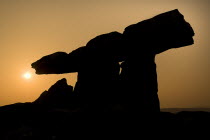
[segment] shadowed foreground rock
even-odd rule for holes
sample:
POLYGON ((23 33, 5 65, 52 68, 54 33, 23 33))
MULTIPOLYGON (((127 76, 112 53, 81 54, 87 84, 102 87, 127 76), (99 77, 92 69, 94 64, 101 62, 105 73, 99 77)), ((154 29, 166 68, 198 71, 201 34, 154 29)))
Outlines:
MULTIPOLYGON (((167 112, 161 112, 159 116, 155 121, 150 118, 144 118, 140 116, 134 116, 130 114, 118 114, 114 113, 110 114, 97 114, 99 113, 90 114, 74 112, 74 113, 67 109, 58 111, 54 110, 49 113, 43 112, 40 113, 34 112, 33 108, 27 108, 32 110, 30 113, 16 112, 11 111, 2 113, 5 108, 0 107, 1 116, 0 117, 0 139, 3 140, 54 140, 71 139, 75 137, 90 137, 116 137, 124 137, 122 138, 128 137, 128 139, 132 137, 149 138, 154 138, 154 134, 156 134, 155 138, 162 138, 168 135, 174 138, 174 137, 187 136, 187 137, 194 136, 199 136, 200 139, 205 139, 209 134, 210 116, 210 112, 182 112, 175 114, 167 112)), ((7 107, 7 109, 16 108, 14 104, 13 106, 7 107)))
POLYGON ((75 103, 76 97, 73 93, 73 87, 68 85, 66 79, 64 78, 58 81, 52 86, 50 88, 48 91, 45 91, 40 95, 41 96, 32 103, 35 104, 45 106, 52 108, 62 108, 69 107, 74 101, 75 103))

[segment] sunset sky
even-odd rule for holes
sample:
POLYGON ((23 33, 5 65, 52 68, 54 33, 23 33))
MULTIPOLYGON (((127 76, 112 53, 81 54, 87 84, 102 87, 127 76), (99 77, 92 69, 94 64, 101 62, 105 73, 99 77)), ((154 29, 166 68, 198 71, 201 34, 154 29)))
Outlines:
POLYGON ((0 0, 0 92, 0 106, 20 102, 28 102, 33 101, 38 98, 43 91, 46 90, 58 80, 62 78, 67 78, 69 85, 75 85, 77 73, 58 75, 36 75, 34 70, 31 67, 31 63, 39 59, 43 56, 59 51, 70 52, 77 48, 85 45, 91 39, 98 35, 114 31, 123 32, 124 28, 131 24, 150 18, 158 14, 172 10, 177 9, 184 15, 186 20, 191 24, 195 32, 194 40, 196 44, 178 49, 173 49, 158 55, 156 59, 158 76, 159 92, 158 92, 160 100, 161 108, 170 108, 177 107, 181 108, 192 107, 210 107, 210 48, 209 44, 210 40, 210 14, 210 0, 0 0))

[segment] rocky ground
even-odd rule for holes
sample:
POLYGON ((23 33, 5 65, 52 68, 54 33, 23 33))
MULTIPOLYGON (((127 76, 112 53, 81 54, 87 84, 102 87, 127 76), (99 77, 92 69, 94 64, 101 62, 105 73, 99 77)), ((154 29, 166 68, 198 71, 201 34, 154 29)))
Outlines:
POLYGON ((45 108, 35 106, 30 103, 23 103, 21 104, 17 104, 6 106, 0 108, 0 133, 1 131, 0 140, 48 140, 71 139, 76 136, 77 138, 82 137, 86 137, 91 136, 100 139, 107 137, 109 138, 114 135, 118 137, 122 137, 126 136, 130 137, 135 136, 142 136, 149 132, 152 135, 147 135, 148 137, 153 136, 154 133, 164 136, 169 133, 172 136, 177 136, 183 134, 188 136, 199 135, 203 136, 208 134, 210 123, 210 112, 195 111, 197 112, 185 111, 176 113, 162 112, 160 114, 152 115, 141 114, 141 112, 135 113, 116 112, 96 113, 92 113, 75 111, 65 108, 56 108, 48 110, 45 108))

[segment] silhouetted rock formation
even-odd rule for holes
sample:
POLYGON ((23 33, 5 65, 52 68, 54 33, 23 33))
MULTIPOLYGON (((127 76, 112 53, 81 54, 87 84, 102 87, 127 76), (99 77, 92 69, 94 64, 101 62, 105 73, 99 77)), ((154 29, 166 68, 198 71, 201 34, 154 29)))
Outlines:
POLYGON ((77 72, 96 62, 101 63, 110 61, 114 61, 118 62, 123 59, 124 56, 122 50, 121 52, 123 46, 121 44, 122 34, 117 32, 113 32, 101 35, 100 35, 94 38, 88 42, 86 46, 81 47, 75 50, 68 54, 64 52, 57 52, 43 57, 39 60, 35 62, 32 64, 32 68, 36 69, 36 73, 39 74, 57 74, 66 73, 77 72))
POLYGON ((96 107, 102 109, 105 104, 107 106, 112 104, 115 98, 113 93, 116 93, 116 85, 119 78, 120 67, 118 62, 122 58, 122 54, 119 50, 121 41, 121 34, 117 32, 113 32, 101 35, 89 41, 85 47, 78 48, 67 55, 66 53, 62 52, 58 52, 44 57, 32 64, 32 67, 36 69, 36 73, 40 74, 44 74, 74 72, 78 72, 78 79, 74 91, 76 95, 80 97, 79 102, 90 109, 96 107))
POLYGON ((37 74, 56 74, 72 72, 78 72, 78 79, 73 93, 78 96, 78 103, 85 108, 97 110, 108 108, 119 105, 126 110, 131 111, 138 111, 152 113, 160 111, 158 95, 157 96, 158 89, 156 68, 155 59, 156 54, 158 54, 169 49, 181 47, 193 44, 193 39, 194 33, 189 23, 184 20, 184 16, 176 9, 156 16, 150 19, 142 21, 136 24, 131 25, 125 28, 123 34, 117 32, 113 32, 97 36, 91 40, 83 47, 77 49, 68 54, 63 52, 58 52, 44 57, 32 64, 32 66, 36 71, 37 74), (120 69, 119 62, 123 62, 121 66, 122 70, 120 74, 120 69))
POLYGON ((0 129, 1 134, 0 139, 6 140, 21 139, 60 139, 63 137, 71 139, 73 134, 98 132, 103 136, 108 134, 108 131, 101 132, 105 128, 115 133, 118 131, 119 135, 126 134, 130 136, 136 132, 141 136, 148 133, 153 134, 157 133, 165 135, 165 133, 175 136, 184 134, 191 135, 196 134, 200 131, 206 130, 210 124, 210 112, 179 112, 175 114, 167 112, 160 112, 160 106, 159 106, 157 77, 155 59, 156 55, 169 49, 181 47, 193 44, 193 39, 194 33, 192 28, 184 19, 183 15, 177 10, 172 10, 149 19, 127 27, 123 33, 113 32, 95 37, 84 46, 77 49, 68 54, 64 52, 58 52, 43 57, 32 64, 37 74, 56 74, 78 72, 78 79, 74 91, 72 86, 67 85, 66 79, 62 79, 55 83, 48 91, 44 91, 38 99, 31 103, 19 103, 0 107, 1 118, 0 121, 1 126, 0 129))
POLYGON ((76 96, 73 93, 73 87, 68 85, 66 79, 64 78, 55 83, 54 85, 50 87, 48 91, 44 91, 40 96, 40 97, 33 102, 34 104, 46 106, 53 108, 54 107, 68 107, 76 101, 73 100, 76 100, 76 96))
POLYGON ((132 51, 132 53, 139 54, 146 54, 148 53, 157 54, 172 48, 177 48, 189 45, 192 45, 194 42, 192 37, 194 36, 194 32, 192 28, 189 23, 184 20, 184 16, 176 9, 156 16, 150 19, 145 20, 133 25, 126 27, 123 33, 123 40, 127 40, 124 43, 126 42, 129 47, 130 51, 132 51))
POLYGON ((39 98, 32 102, 21 103, 17 103, 0 107, 0 113, 12 112, 15 113, 21 113, 25 114, 30 113, 39 113, 48 112, 50 111, 55 112, 58 108, 58 110, 62 109, 66 110, 70 112, 77 110, 80 110, 78 103, 78 99, 76 95, 74 94, 72 86, 67 84, 67 80, 64 78, 63 78, 50 87, 48 91, 45 91, 41 94, 39 98))
POLYGON ((122 70, 121 78, 123 81, 122 92, 124 91, 130 94, 131 100, 131 104, 135 107, 139 108, 145 112, 159 112, 160 108, 159 105, 159 101, 157 93, 158 91, 157 77, 155 59, 155 55, 162 52, 172 48, 176 48, 185 46, 193 44, 193 39, 194 33, 189 23, 186 22, 182 14, 180 14, 178 10, 174 10, 159 15, 147 20, 126 27, 123 33, 123 37, 124 45, 129 47, 127 48, 129 52, 128 57, 125 61, 122 70))
POLYGON ((66 73, 70 72, 68 70, 69 65, 67 65, 68 58, 68 54, 64 52, 57 52, 55 53, 54 53, 50 55, 45 56, 43 57, 35 63, 32 64, 32 67, 35 68, 36 68, 36 73, 39 74, 57 74, 66 73))

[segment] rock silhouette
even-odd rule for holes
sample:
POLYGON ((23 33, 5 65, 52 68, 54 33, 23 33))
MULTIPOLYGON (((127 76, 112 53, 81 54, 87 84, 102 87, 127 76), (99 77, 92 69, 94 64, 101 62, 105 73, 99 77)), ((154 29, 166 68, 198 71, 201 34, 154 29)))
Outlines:
POLYGON ((32 64, 32 68, 35 68, 37 74, 56 74, 78 72, 78 79, 73 93, 78 97, 77 103, 88 110, 104 110, 112 108, 119 105, 124 110, 133 112, 138 111, 142 112, 155 113, 160 111, 159 101, 157 93, 158 91, 157 75, 156 71, 155 56, 160 53, 172 48, 177 48, 194 44, 193 41, 194 32, 189 23, 185 21, 184 16, 176 9, 159 15, 154 17, 126 27, 123 33, 113 32, 97 36, 91 40, 84 46, 77 49, 68 54, 64 52, 58 52, 44 57, 32 64), (122 62, 121 67, 122 69, 120 73, 120 62, 122 62))
POLYGON ((123 59, 124 56, 122 51, 117 51, 124 46, 121 45, 122 34, 117 32, 112 32, 110 33, 104 34, 96 37, 89 41, 86 45, 75 50, 68 54, 64 52, 57 52, 43 57, 39 60, 33 63, 32 62, 32 67, 36 69, 36 73, 39 74, 57 74, 66 73, 77 72, 85 68, 90 64, 97 62, 110 61, 114 61, 118 62, 123 59))
POLYGON ((124 91, 132 95, 130 104, 134 104, 132 108, 141 108, 142 111, 147 112, 159 112, 160 108, 159 105, 159 101, 157 93, 158 91, 157 77, 155 59, 156 54, 158 54, 172 48, 177 48, 193 44, 193 38, 194 34, 193 30, 189 24, 184 19, 183 15, 177 10, 173 10, 159 15, 147 20, 126 27, 123 33, 123 40, 125 45, 130 47, 127 49, 130 53, 124 63, 121 76, 123 80, 122 92, 124 91), (135 98, 137 101, 132 102, 135 98))
POLYGON ((68 107, 73 103, 76 98, 73 92, 73 87, 68 85, 66 79, 64 78, 55 83, 55 84, 50 87, 48 91, 44 91, 40 96, 40 97, 33 102, 33 104, 42 105, 42 106, 51 107, 68 107))
POLYGON ((192 37, 194 36, 194 32, 192 28, 189 23, 185 21, 184 16, 176 9, 156 16, 150 19, 145 20, 138 23, 126 27, 123 33, 123 40, 127 40, 124 43, 126 42, 129 46, 129 47, 133 54, 135 52, 139 54, 140 52, 145 54, 149 53, 158 54, 172 48, 177 48, 189 45, 192 45, 194 42, 192 37), (141 51, 138 50, 140 49, 141 51))

